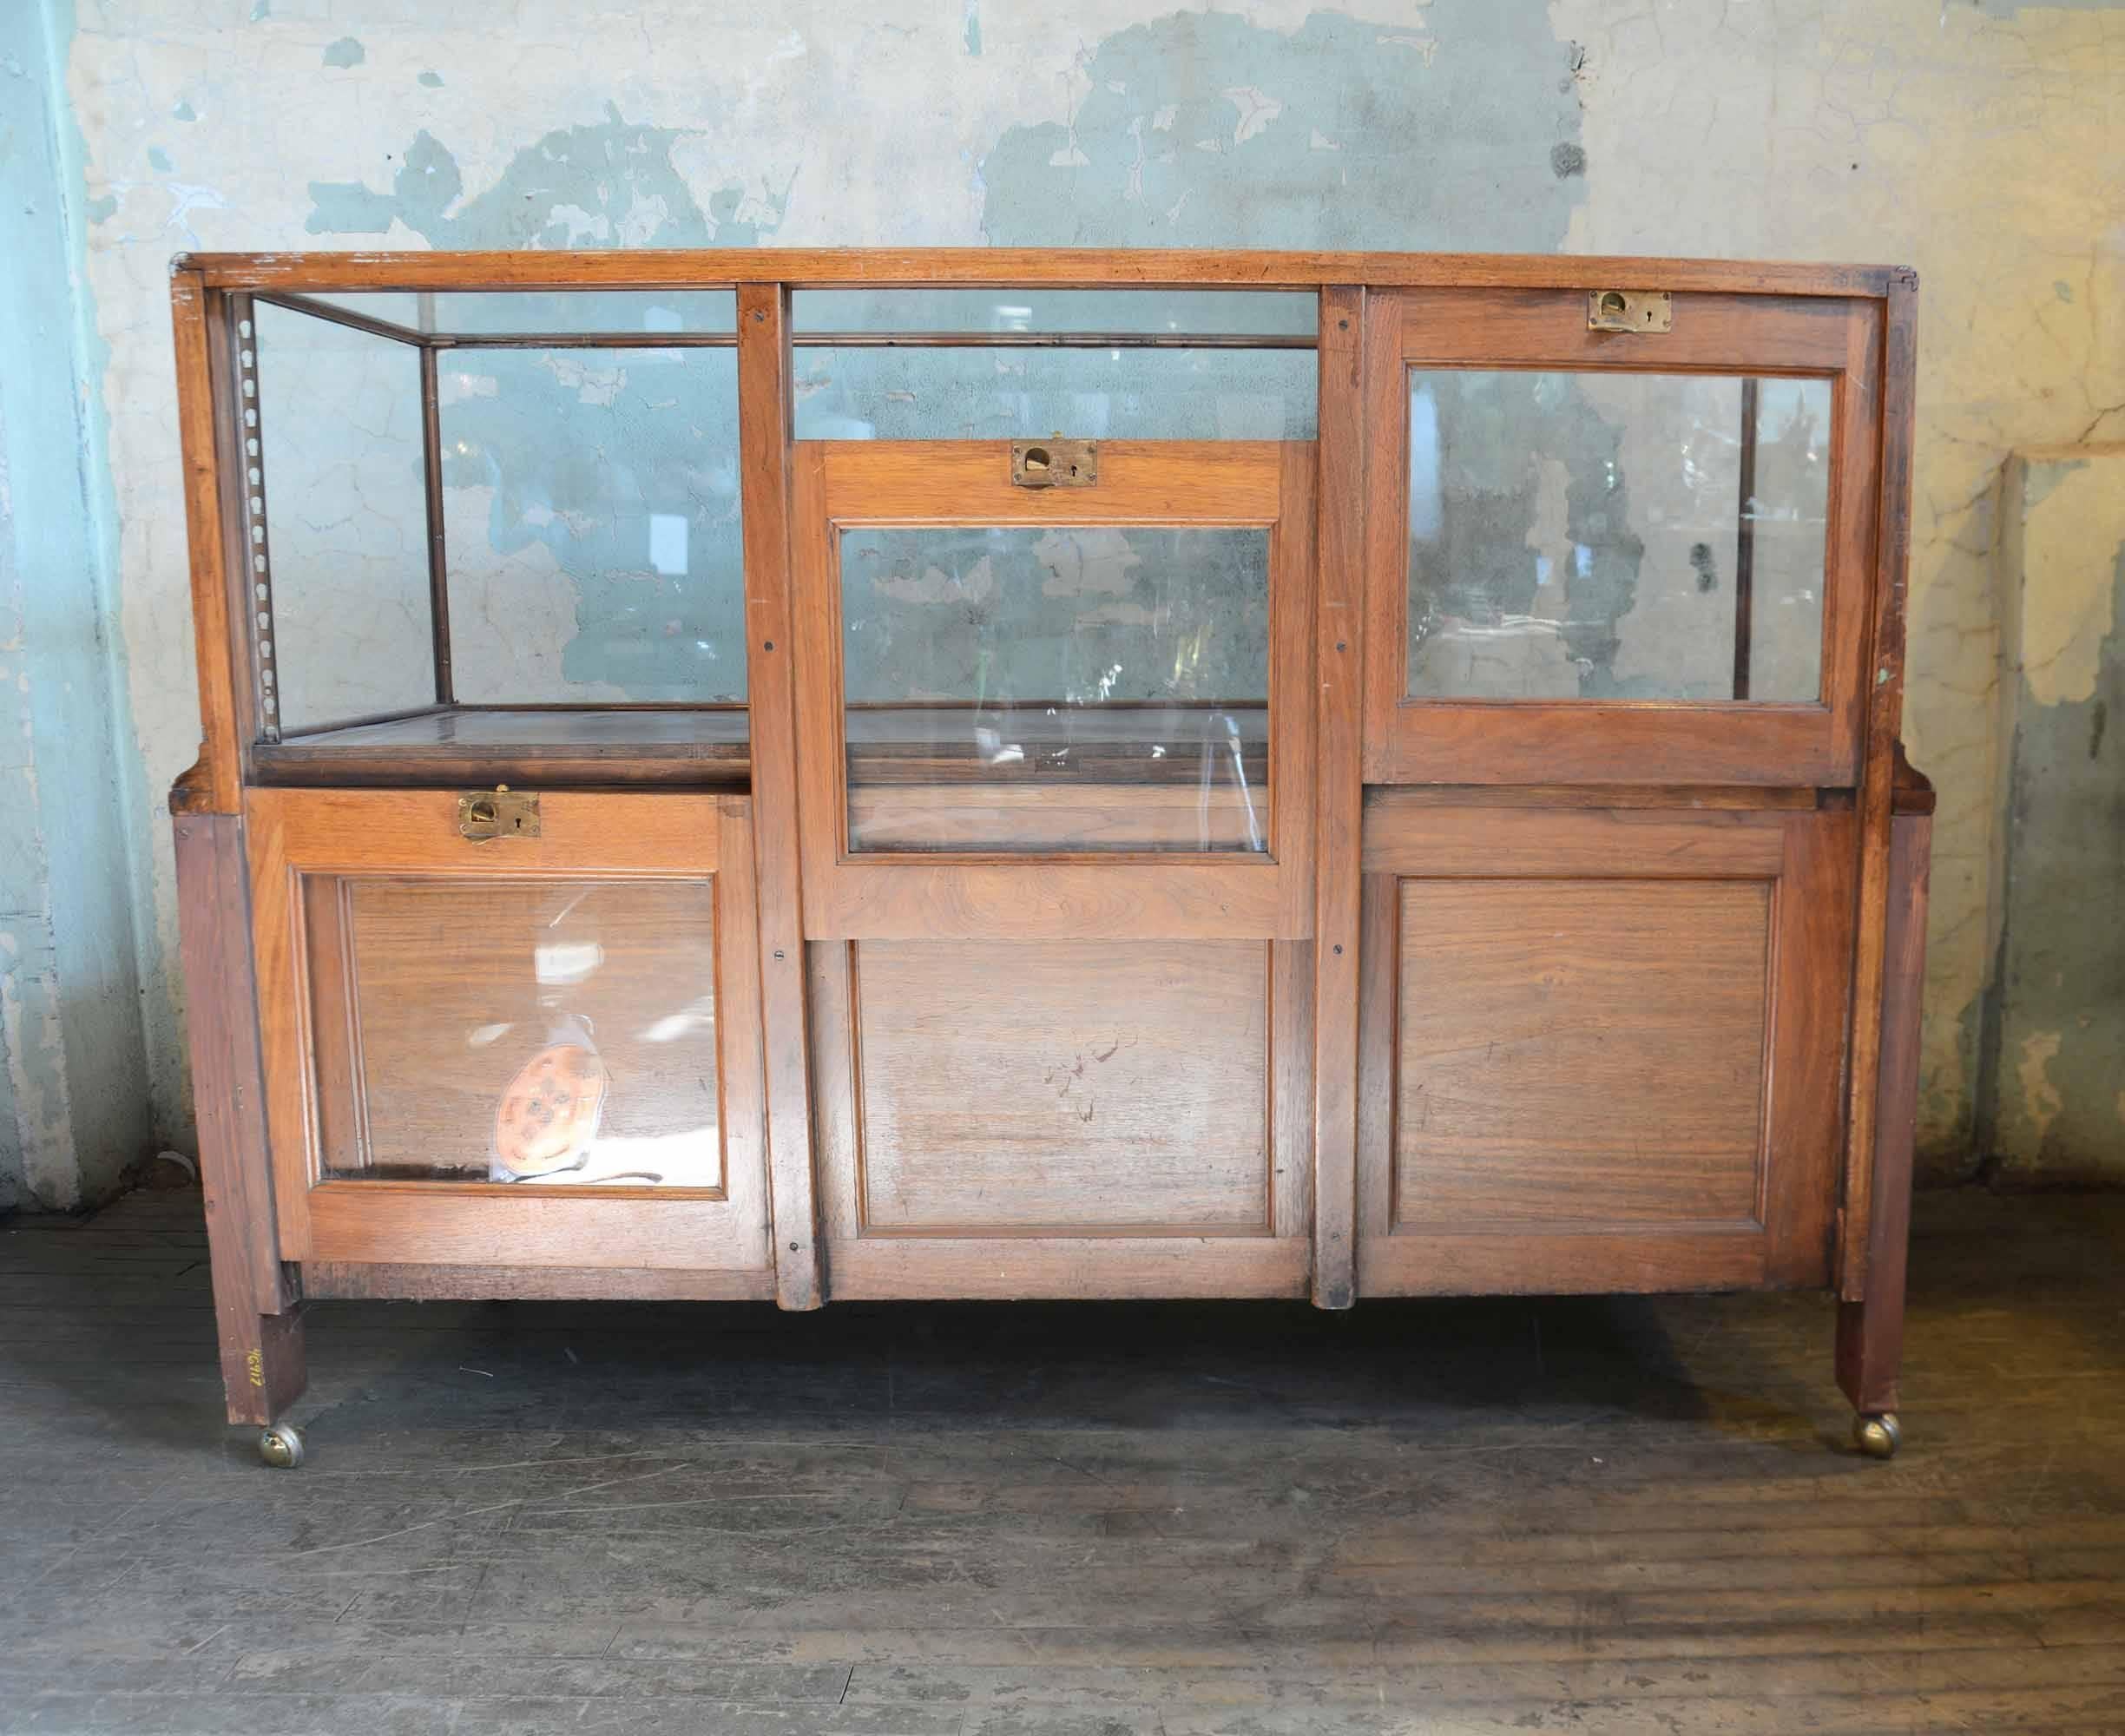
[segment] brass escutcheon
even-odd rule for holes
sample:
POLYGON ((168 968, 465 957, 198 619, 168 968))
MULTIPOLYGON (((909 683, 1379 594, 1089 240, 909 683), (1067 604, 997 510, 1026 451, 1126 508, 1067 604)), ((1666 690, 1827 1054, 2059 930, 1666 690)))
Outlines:
POLYGON ((1666 292, 1611 289, 1589 293, 1588 329, 1599 332, 1664 332, 1672 330, 1673 312, 1672 295, 1666 292))
POLYGON ((505 837, 538 837, 541 832, 539 798, 536 792, 512 792, 503 786, 492 792, 472 792, 461 794, 458 800, 458 829, 463 838, 477 843, 505 837))
POLYGON ((1043 441, 1014 441, 1010 453, 1010 477, 1015 486, 1030 489, 1092 487, 1096 484, 1098 471, 1098 443, 1094 440, 1070 440, 1057 436, 1043 441))

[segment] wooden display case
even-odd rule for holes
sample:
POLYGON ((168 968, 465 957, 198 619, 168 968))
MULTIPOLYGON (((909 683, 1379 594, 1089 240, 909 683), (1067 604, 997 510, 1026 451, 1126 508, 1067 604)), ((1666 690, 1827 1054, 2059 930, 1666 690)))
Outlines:
POLYGON ((1931 793, 1898 750, 1915 280, 1903 269, 1570 258, 1124 252, 762 252, 197 255, 175 262, 173 293, 205 744, 171 796, 217 1306, 231 1420, 260 1425, 269 1463, 297 1461, 304 1302, 329 1296, 840 1299, 1280 1295, 1341 1309, 1364 1295, 1831 1287, 1841 1301, 1837 1368, 1866 1452, 1893 1452, 1931 793))

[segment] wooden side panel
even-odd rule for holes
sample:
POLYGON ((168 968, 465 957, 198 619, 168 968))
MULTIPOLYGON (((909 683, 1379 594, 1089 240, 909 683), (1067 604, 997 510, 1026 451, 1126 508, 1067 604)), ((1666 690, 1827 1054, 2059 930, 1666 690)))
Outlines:
POLYGON ((1260 941, 1187 943, 859 943, 853 950, 862 1142, 859 1204, 864 1233, 1270 1233, 1270 946, 1260 941))
POLYGON ((1367 811, 1360 1278, 1368 1292, 1625 1289, 1817 1284, 1826 1275, 1840 1127, 1841 1018, 1850 957, 1853 815, 1848 811, 1610 812, 1495 807, 1465 812, 1392 801, 1367 811))
POLYGON ((268 1424, 301 1393, 306 1380, 300 1310, 282 1268, 273 1207, 241 820, 233 814, 178 814, 174 825, 181 938, 188 994, 188 1014, 218 1337, 229 1421, 268 1424))
POLYGON ((1775 971, 1773 994, 1770 1155, 1762 1216, 1767 1236, 1768 1281, 1791 1286, 1831 1282, 1839 1167, 1845 1134, 1843 1088, 1851 1050, 1847 1029, 1839 1014, 1848 1000, 1852 978, 1853 912, 1858 830, 1855 814, 1846 811, 1790 820, 1782 829, 1786 850, 1775 891, 1775 971))
POLYGON ((1771 883, 1761 881, 1408 880, 1401 884, 1393 1227, 1464 1231, 1531 1224, 1608 1228, 1646 1223, 1751 1223, 1757 1218, 1763 1141, 1771 953, 1771 883))

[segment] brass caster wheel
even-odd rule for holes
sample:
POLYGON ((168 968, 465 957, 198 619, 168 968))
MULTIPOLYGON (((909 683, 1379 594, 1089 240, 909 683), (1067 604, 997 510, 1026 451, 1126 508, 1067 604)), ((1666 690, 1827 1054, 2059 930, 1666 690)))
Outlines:
POLYGON ((1862 1414, 1854 1419, 1854 1439, 1859 1450, 1866 1457, 1887 1461, 1894 1457, 1901 1443, 1900 1425, 1894 1413, 1862 1414))
POLYGON ((302 1463, 304 1454, 304 1446, 301 1436, 293 1426, 284 1423, 272 1424, 263 1430, 259 1439, 259 1452, 262 1462, 269 1467, 279 1469, 295 1469, 302 1463))

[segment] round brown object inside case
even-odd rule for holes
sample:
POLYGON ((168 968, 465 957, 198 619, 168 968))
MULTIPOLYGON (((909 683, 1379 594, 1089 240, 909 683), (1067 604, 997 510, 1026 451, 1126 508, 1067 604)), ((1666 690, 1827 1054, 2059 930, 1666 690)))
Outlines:
POLYGON ((554 1044, 540 1050, 519 1070, 503 1093, 497 1116, 495 1145, 498 1161, 510 1173, 522 1177, 549 1174, 580 1162, 595 1134, 607 1082, 606 1070, 595 1052, 576 1044, 554 1044))

